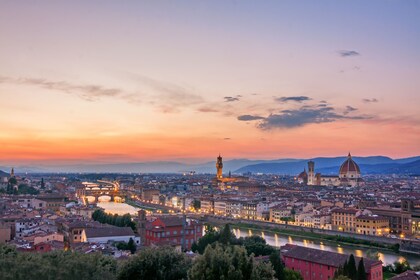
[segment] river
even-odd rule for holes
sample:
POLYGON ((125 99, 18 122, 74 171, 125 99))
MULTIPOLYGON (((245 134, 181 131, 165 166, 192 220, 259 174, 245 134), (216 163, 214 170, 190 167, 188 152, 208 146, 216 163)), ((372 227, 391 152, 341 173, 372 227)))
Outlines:
MULTIPOLYGON (((277 247, 282 246, 288 243, 318 249, 345 254, 353 254, 359 257, 365 257, 366 255, 367 248, 354 246, 341 245, 333 242, 329 242, 317 241, 277 234, 270 232, 266 232, 259 230, 246 230, 233 227, 234 234, 238 237, 242 237, 256 235, 263 237, 269 245, 277 247)), ((412 255, 404 255, 381 249, 372 249, 373 252, 378 251, 380 260, 386 265, 391 264, 396 261, 401 261, 405 259, 412 265, 410 266, 420 265, 420 258, 412 255)), ((128 213, 132 215, 137 215, 138 208, 132 206, 125 203, 107 202, 101 202, 97 204, 108 213, 122 215, 128 213)))

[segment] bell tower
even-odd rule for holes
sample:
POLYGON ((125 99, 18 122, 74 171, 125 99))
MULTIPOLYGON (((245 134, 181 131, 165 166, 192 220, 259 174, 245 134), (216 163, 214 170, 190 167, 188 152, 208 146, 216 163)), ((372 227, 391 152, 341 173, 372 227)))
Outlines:
POLYGON ((308 183, 306 184, 311 185, 315 185, 315 175, 314 168, 315 164, 314 161, 309 161, 308 164, 308 183))
POLYGON ((219 153, 219 157, 218 155, 216 163, 217 175, 217 179, 222 179, 223 175, 223 164, 221 155, 219 153))

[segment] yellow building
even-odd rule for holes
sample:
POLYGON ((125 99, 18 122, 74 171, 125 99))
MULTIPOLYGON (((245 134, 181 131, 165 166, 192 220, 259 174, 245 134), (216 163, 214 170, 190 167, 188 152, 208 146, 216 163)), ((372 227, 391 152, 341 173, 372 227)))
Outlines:
POLYGON ((346 232, 356 232, 356 215, 359 211, 357 209, 349 208, 336 208, 338 209, 333 209, 331 213, 331 221, 332 229, 334 230, 346 232))
POLYGON ((374 215, 360 215, 356 217, 356 232, 359 234, 380 236, 389 234, 389 222, 388 218, 382 216, 374 215))

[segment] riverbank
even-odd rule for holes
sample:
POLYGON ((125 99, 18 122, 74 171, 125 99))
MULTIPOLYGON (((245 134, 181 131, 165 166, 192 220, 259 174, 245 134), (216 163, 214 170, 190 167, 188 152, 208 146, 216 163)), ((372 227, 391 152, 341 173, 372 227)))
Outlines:
POLYGON ((294 237, 305 238, 310 240, 323 241, 330 242, 335 244, 351 246, 356 245, 360 247, 371 249, 382 249, 398 253, 399 244, 389 245, 391 244, 382 244, 375 242, 367 241, 354 238, 344 237, 336 235, 337 236, 328 236, 317 233, 308 232, 284 229, 275 229, 268 227, 264 227, 257 225, 240 222, 238 223, 231 223, 232 227, 236 227, 242 229, 261 230, 272 233, 277 234, 281 234, 288 235, 294 237))
POLYGON ((255 221, 224 219, 217 218, 207 215, 206 220, 209 224, 222 225, 228 223, 239 228, 246 229, 262 230, 265 231, 280 234, 284 234, 297 237, 310 239, 311 240, 327 241, 350 246, 356 246, 366 248, 380 249, 389 250, 398 253, 400 244, 396 241, 391 243, 388 239, 386 243, 375 239, 376 237, 361 236, 361 238, 358 238, 348 233, 336 233, 324 230, 300 227, 283 224, 266 223, 259 221, 255 221))

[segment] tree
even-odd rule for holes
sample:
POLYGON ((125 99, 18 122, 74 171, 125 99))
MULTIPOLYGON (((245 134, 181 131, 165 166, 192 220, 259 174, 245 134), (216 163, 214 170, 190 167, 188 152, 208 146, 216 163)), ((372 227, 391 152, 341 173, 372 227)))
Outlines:
POLYGON ((346 276, 342 275, 339 275, 333 278, 335 280, 352 280, 346 276))
POLYGON ((276 251, 273 247, 267 244, 266 243, 265 239, 259 236, 250 236, 248 237, 243 238, 235 239, 237 238, 232 239, 231 243, 239 245, 243 245, 246 249, 248 253, 248 255, 254 254, 256 256, 267 256, 271 254, 276 251))
POLYGON ((275 277, 279 280, 285 280, 284 275, 284 266, 281 259, 280 254, 280 252, 276 251, 270 255, 269 259, 272 265, 275 272, 275 277))
POLYGON ((271 266, 271 264, 258 264, 254 262, 253 256, 248 256, 245 248, 237 245, 224 246, 223 244, 217 243, 207 247, 203 255, 198 256, 188 274, 189 279, 199 280, 214 279, 240 279, 244 280, 257 279, 273 279, 274 271, 271 266))
POLYGON ((230 225, 226 223, 223 229, 220 234, 219 242, 223 244, 228 244, 232 243, 232 241, 236 240, 236 238, 232 231, 231 232, 230 225))
POLYGON ((128 244, 127 242, 127 247, 130 251, 132 255, 133 254, 135 253, 137 248, 135 243, 133 239, 131 238, 130 237, 128 244))
POLYGON ((188 270, 191 266, 191 261, 183 254, 170 247, 162 247, 158 248, 149 248, 142 250, 120 266, 117 275, 117 279, 123 280, 128 279, 152 279, 161 280, 172 279, 170 280, 186 279, 188 270))
POLYGON ((62 280, 79 279, 98 280, 102 279, 107 280, 115 280, 116 272, 117 263, 113 258, 99 254, 84 254, 60 251, 49 252, 44 254, 38 254, 22 252, 18 252, 12 246, 0 245, 0 279, 5 280, 14 279, 18 280, 31 279, 53 279, 62 280))
POLYGON ((285 280, 303 280, 303 278, 301 274, 299 272, 291 270, 292 269, 286 269, 285 268, 284 273, 285 280))
POLYGON ((401 262, 396 261, 393 265, 394 271, 394 273, 399 274, 408 270, 412 270, 411 269, 409 262, 406 260, 405 260, 401 262))
POLYGON ((254 268, 251 275, 251 280, 273 280, 274 278, 275 273, 273 269, 272 265, 269 261, 268 263, 264 262, 259 262, 254 265, 254 268))
POLYGON ((363 257, 362 257, 359 262, 357 272, 357 280, 367 280, 365 268, 364 263, 363 257))
POLYGON ((196 211, 201 208, 201 201, 199 200, 194 200, 192 204, 193 204, 193 207, 196 211))
POLYGON ((353 254, 351 254, 349 258, 348 264, 347 275, 350 279, 355 280, 357 280, 357 274, 356 263, 355 258, 353 254))

